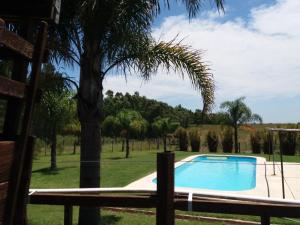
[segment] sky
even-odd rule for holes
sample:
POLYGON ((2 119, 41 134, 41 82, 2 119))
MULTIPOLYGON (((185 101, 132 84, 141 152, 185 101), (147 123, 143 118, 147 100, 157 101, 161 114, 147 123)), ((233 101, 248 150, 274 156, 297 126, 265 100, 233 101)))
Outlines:
MULTIPOLYGON (((169 41, 176 37, 184 44, 202 51, 202 58, 209 66, 214 77, 216 87, 214 111, 220 111, 219 106, 223 101, 232 100, 242 96, 246 96, 246 102, 254 112, 261 115, 265 123, 277 123, 296 122, 300 121, 300 12, 300 0, 225 0, 225 13, 219 13, 214 5, 208 0, 197 17, 190 20, 183 4, 172 1, 170 10, 163 8, 161 13, 155 21, 153 27, 153 36, 158 40, 169 41)), ((134 76, 127 77, 127 82, 121 76, 110 76, 105 79, 104 84, 105 90, 110 89, 114 91, 133 93, 137 91, 149 98, 160 100, 174 106, 180 104, 185 107, 193 110, 202 108, 202 102, 201 95, 193 89, 188 79, 182 80, 180 76, 173 72, 168 73, 161 68, 156 75, 149 81, 145 82, 134 76)))

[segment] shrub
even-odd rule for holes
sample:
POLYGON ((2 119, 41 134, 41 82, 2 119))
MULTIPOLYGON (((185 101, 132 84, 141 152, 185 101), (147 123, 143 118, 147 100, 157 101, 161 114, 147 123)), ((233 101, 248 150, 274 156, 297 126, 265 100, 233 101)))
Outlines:
POLYGON ((179 146, 179 150, 182 151, 187 151, 188 149, 188 137, 187 132, 185 128, 179 127, 175 132, 176 137, 178 138, 179 146))
POLYGON ((233 149, 233 133, 232 129, 228 128, 227 129, 226 128, 222 134, 222 148, 224 153, 231 153, 233 149))
POLYGON ((253 132, 250 136, 250 140, 252 151, 252 153, 256 154, 260 154, 261 152, 261 146, 262 148, 261 141, 262 141, 261 134, 260 132, 256 131, 257 132, 253 132))
POLYGON ((199 152, 200 150, 200 142, 201 144, 200 138, 200 134, 198 130, 196 129, 191 129, 189 132, 189 136, 191 148, 191 151, 195 152, 199 152))
POLYGON ((270 138, 273 139, 273 134, 269 132, 265 132, 263 136, 263 150, 264 154, 273 154, 273 145, 272 141, 270 144, 270 138))
POLYGON ((291 132, 279 132, 279 137, 280 149, 284 155, 295 155, 296 151, 296 143, 297 133, 291 132))
POLYGON ((216 133, 217 132, 211 131, 209 131, 207 135, 207 143, 209 151, 210 152, 217 152, 218 144, 218 137, 216 133))

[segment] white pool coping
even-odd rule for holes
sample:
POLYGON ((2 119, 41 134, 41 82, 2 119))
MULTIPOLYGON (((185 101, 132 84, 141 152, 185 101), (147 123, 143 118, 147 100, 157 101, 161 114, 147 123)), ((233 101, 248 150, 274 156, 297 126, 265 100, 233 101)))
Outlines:
MULTIPOLYGON (((276 176, 273 175, 273 167, 270 162, 267 162, 265 158, 261 157, 248 156, 240 155, 229 155, 207 154, 196 154, 188 157, 174 164, 175 169, 188 161, 190 161, 199 156, 204 156, 243 157, 256 158, 256 184, 255 188, 247 190, 237 191, 224 191, 204 189, 197 188, 179 187, 175 187, 175 192, 189 192, 197 194, 217 194, 227 196, 234 196, 257 197, 261 197, 268 198, 268 188, 266 180, 266 174, 268 181, 269 185, 270 197, 274 199, 281 199, 282 197, 281 179, 280 168, 277 162, 276 165, 276 176), (268 171, 265 174, 265 168, 268 171), (264 165, 267 163, 267 166, 264 165)), ((289 168, 288 163, 284 163, 285 167, 284 168, 285 176, 288 175, 286 179, 286 199, 294 199, 292 200, 300 199, 300 191, 298 191, 300 183, 300 179, 295 179, 290 182, 288 177, 296 177, 300 178, 300 174, 295 175, 296 170, 293 168, 289 168)), ((125 188, 132 189, 141 189, 156 190, 156 185, 153 181, 157 176, 156 171, 150 174, 127 185, 125 188)), ((295 166, 299 169, 300 164, 295 166)), ((292 164, 295 165, 296 163, 292 164)))

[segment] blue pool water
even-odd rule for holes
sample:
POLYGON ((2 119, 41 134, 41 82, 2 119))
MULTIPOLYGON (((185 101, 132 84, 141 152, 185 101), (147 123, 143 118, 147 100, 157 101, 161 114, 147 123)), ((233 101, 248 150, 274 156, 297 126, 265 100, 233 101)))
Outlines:
MULTIPOLYGON (((196 188, 217 190, 228 191, 238 191, 247 190, 255 188, 256 184, 256 158, 248 157, 215 156, 200 156, 195 158, 191 161, 187 162, 180 166, 175 169, 175 187, 183 187, 196 188)), ((152 181, 156 182, 156 179, 152 181)))

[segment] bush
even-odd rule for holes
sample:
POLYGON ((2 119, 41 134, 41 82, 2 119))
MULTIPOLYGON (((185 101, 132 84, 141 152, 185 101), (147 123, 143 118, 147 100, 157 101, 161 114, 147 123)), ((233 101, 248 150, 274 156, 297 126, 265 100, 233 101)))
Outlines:
POLYGON ((261 133, 257 131, 255 132, 253 132, 250 136, 250 141, 253 155, 254 154, 260 154, 261 152, 261 148, 262 146, 261 142, 262 140, 261 133))
POLYGON ((272 143, 273 145, 272 141, 270 144, 270 138, 273 139, 273 134, 269 132, 265 132, 263 136, 263 150, 264 154, 273 154, 273 146, 272 143))
POLYGON ((295 155, 296 151, 296 145, 297 133, 291 132, 279 132, 279 137, 280 149, 284 155, 295 155))
POLYGON ((191 148, 191 151, 195 152, 199 152, 200 150, 200 142, 201 144, 200 134, 198 130, 197 129, 193 129, 189 131, 189 136, 191 148))
POLYGON ((218 144, 218 137, 216 133, 216 132, 213 131, 209 131, 207 135, 207 143, 209 151, 210 152, 217 152, 218 144))
POLYGON ((175 132, 176 137, 178 138, 179 146, 179 150, 182 151, 187 151, 188 149, 188 137, 187 132, 185 128, 179 127, 175 132))
POLYGON ((233 149, 233 133, 232 129, 228 128, 227 129, 226 128, 222 134, 222 148, 224 153, 231 153, 233 149))

